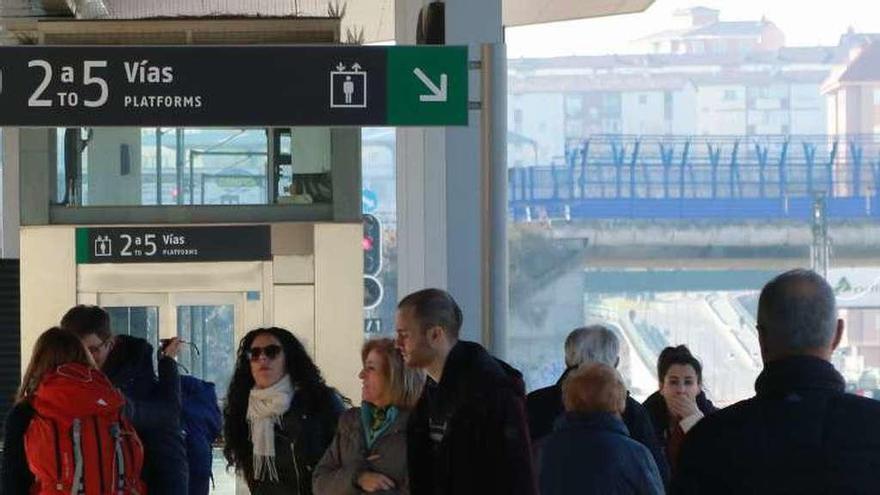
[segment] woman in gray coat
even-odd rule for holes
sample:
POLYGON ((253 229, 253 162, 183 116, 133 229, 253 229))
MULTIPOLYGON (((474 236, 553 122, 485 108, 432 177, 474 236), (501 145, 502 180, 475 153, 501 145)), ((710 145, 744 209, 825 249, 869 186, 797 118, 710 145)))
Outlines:
POLYGON ((363 368, 359 374, 362 384, 362 404, 360 408, 349 409, 340 418, 334 439, 316 467, 313 476, 313 492, 317 495, 339 495, 373 493, 409 495, 407 470, 406 427, 409 411, 417 402, 424 383, 424 374, 419 370, 407 368, 392 339, 368 340, 361 349, 363 368))

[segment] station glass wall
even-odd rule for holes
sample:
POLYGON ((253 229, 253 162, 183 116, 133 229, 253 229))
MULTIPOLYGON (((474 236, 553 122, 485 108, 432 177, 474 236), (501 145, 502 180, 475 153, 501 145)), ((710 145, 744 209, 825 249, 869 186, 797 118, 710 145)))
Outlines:
POLYGON ((878 60, 865 60, 880 31, 875 6, 846 0, 832 8, 784 2, 709 2, 711 10, 694 0, 658 0, 646 13, 508 29, 508 124, 510 308, 505 357, 524 373, 529 391, 555 383, 564 370, 563 343, 571 329, 596 322, 611 326, 623 341, 620 370, 639 401, 658 389, 656 359, 663 347, 685 344, 704 364, 704 387, 710 399, 721 407, 753 395, 754 380, 762 368, 755 327, 758 293, 766 280, 796 265, 826 273, 848 326, 844 341, 833 360, 853 392, 880 398, 880 274, 875 257, 846 241, 843 228, 866 239, 877 225, 880 184, 880 75, 858 87, 832 83, 843 68, 862 63, 876 68, 878 60))

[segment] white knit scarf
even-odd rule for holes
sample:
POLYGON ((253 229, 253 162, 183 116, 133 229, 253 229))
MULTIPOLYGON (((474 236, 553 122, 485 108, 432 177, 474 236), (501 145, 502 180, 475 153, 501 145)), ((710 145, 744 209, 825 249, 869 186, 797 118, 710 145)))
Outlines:
POLYGON ((293 397, 294 391, 289 375, 285 375, 278 382, 271 386, 263 389, 253 388, 250 393, 246 418, 250 428, 250 435, 253 447, 254 480, 262 480, 267 476, 270 481, 278 481, 279 477, 275 461, 275 443, 274 426, 281 423, 281 418, 289 408, 293 397))

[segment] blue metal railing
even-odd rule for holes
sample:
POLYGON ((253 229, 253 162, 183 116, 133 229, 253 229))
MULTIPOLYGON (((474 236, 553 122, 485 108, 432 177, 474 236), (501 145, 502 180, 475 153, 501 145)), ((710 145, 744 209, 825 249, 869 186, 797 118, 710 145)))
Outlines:
POLYGON ((567 144, 565 158, 548 166, 509 168, 509 198, 511 214, 517 221, 530 220, 544 216, 574 218, 697 218, 702 217, 767 218, 808 217, 815 195, 824 195, 828 200, 828 215, 840 217, 880 217, 876 202, 880 186, 880 135, 835 136, 761 136, 723 137, 602 135, 567 144))

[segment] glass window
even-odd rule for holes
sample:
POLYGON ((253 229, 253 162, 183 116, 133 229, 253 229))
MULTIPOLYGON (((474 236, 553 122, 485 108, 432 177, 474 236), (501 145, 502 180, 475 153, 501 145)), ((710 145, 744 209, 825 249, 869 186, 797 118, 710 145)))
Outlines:
POLYGON ((855 252, 855 242, 834 235, 836 225, 865 225, 856 236, 869 237, 869 228, 880 219, 880 178, 865 157, 880 154, 880 79, 858 88, 841 86, 837 96, 852 104, 832 106, 822 88, 851 61, 847 55, 880 28, 866 4, 848 0, 835 11, 844 22, 816 27, 810 16, 824 16, 821 6, 797 4, 767 14, 767 22, 777 22, 785 37, 754 50, 737 36, 743 22, 758 23, 766 13, 759 0, 738 1, 736 9, 722 10, 710 44, 689 32, 674 11, 700 6, 696 0, 657 1, 655 7, 641 14, 507 29, 508 68, 520 79, 518 99, 534 98, 537 103, 522 110, 520 139, 532 140, 539 149, 565 149, 565 168, 545 158, 524 174, 511 172, 508 191, 510 312, 505 357, 524 373, 529 391, 555 383, 563 370, 563 340, 573 328, 601 322, 615 330, 623 343, 620 368, 638 400, 657 390, 656 359, 663 347, 685 343, 704 364, 706 393, 723 406, 754 394, 753 382, 762 365, 755 327, 758 292, 767 280, 790 266, 807 266, 828 275, 851 332, 832 360, 852 391, 880 398, 880 333, 876 332, 880 311, 876 281, 880 279, 855 252), (602 43, 581 42, 568 32, 592 32, 602 43), (557 73, 594 73, 602 76, 571 78, 560 85, 557 73), (862 126, 841 137, 833 123, 862 126), (646 96, 662 92, 664 104, 651 106, 646 96), (533 132, 542 121, 562 134, 533 132), (808 233, 792 245, 793 231, 808 233), (574 101, 580 100, 583 108, 573 117, 574 101), (841 31, 849 23, 858 26, 856 32, 841 31), (653 51, 670 47, 660 58, 653 51), (813 215, 814 204, 824 213, 813 215))
POLYGON ((178 360, 192 375, 215 384, 215 389, 219 400, 223 400, 227 391, 236 359, 234 332, 234 305, 218 305, 214 306, 177 306, 177 336, 188 344, 181 345, 178 360))
POLYGON ((274 164, 270 167, 269 132, 265 129, 131 128, 58 129, 57 136, 58 153, 55 202, 85 206, 224 205, 259 205, 274 202, 287 204, 332 203, 331 168, 331 141, 329 128, 307 128, 285 129, 273 135, 277 138, 274 164), (272 176, 277 180, 274 188, 270 181, 272 176))
POLYGON ((105 307, 110 317, 112 332, 117 335, 128 335, 145 339, 156 349, 158 345, 158 330, 159 318, 158 307, 153 306, 149 307, 105 307))

